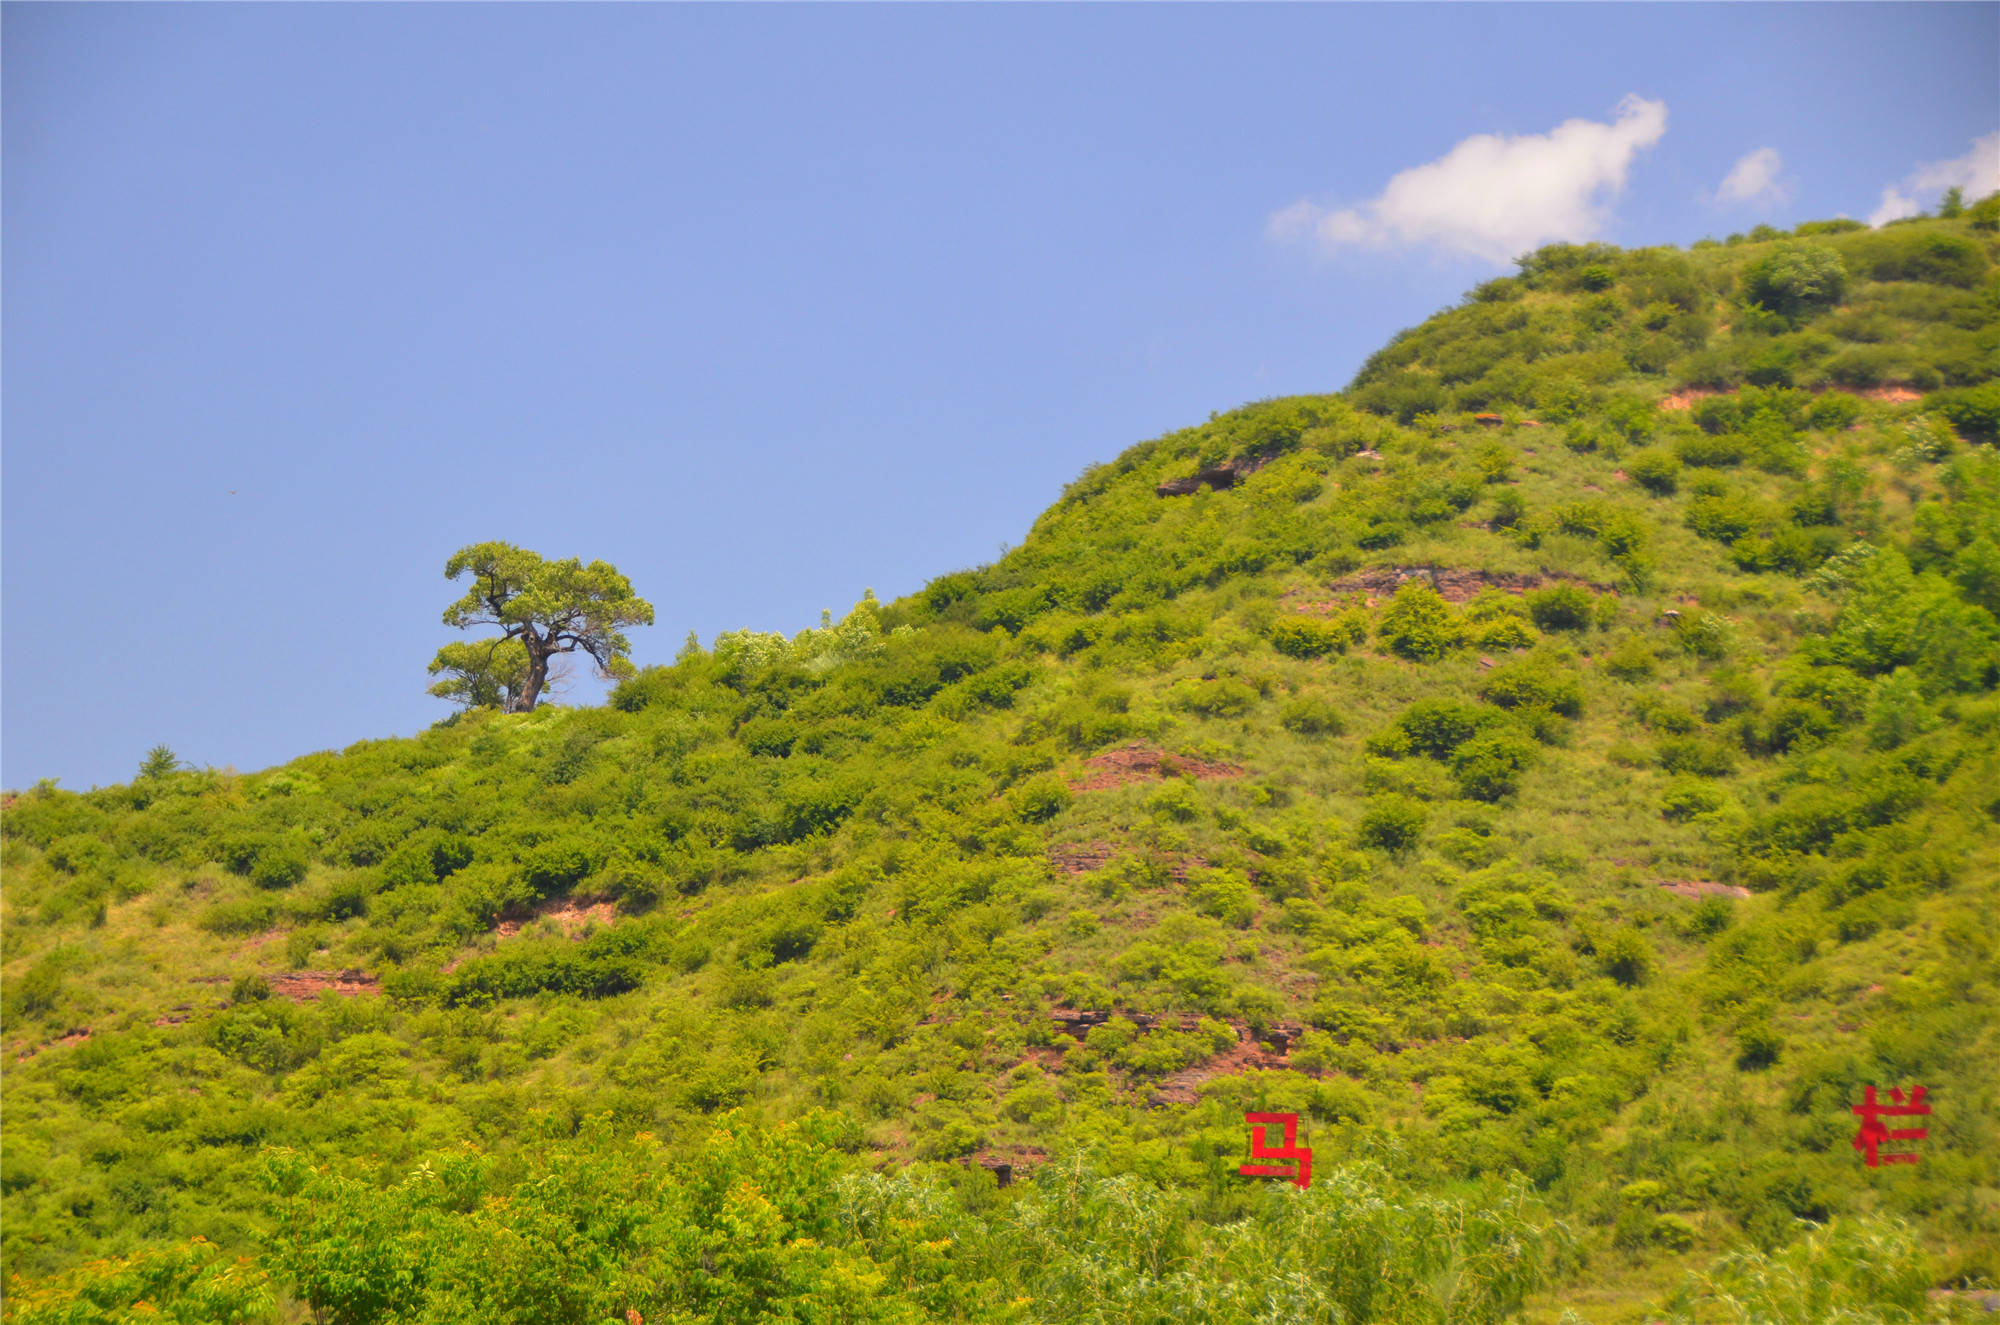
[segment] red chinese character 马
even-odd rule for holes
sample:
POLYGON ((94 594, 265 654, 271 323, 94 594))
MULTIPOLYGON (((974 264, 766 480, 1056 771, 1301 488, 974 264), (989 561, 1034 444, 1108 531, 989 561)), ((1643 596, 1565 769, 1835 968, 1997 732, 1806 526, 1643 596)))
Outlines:
POLYGON ((1293 1113, 1248 1112, 1244 1116, 1252 1131, 1251 1154, 1255 1159, 1289 1161, 1276 1164, 1243 1164, 1238 1171, 1246 1176, 1288 1178, 1302 1189, 1309 1187, 1311 1178, 1311 1150, 1297 1145, 1298 1114, 1293 1113), (1273 1125, 1282 1125, 1283 1145, 1274 1147, 1268 1142, 1266 1128, 1273 1125))
POLYGON ((1864 1102, 1850 1110, 1864 1120, 1852 1143, 1854 1149, 1865 1152, 1868 1167, 1878 1167, 1884 1163, 1917 1163, 1920 1157, 1912 1152, 1882 1153, 1878 1150, 1885 1142, 1922 1140, 1928 1137, 1928 1128, 1889 1129, 1878 1120, 1882 1117, 1930 1116, 1932 1109, 1926 1101, 1927 1087, 1913 1086, 1907 1100, 1901 1087, 1890 1091, 1892 1104, 1878 1103, 1876 1086, 1867 1086, 1864 1092, 1864 1102))

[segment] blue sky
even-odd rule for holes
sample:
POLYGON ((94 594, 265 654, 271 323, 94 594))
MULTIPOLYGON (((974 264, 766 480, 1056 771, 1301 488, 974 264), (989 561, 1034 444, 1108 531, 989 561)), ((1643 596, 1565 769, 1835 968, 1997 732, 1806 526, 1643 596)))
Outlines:
MULTIPOLYGON (((1524 238, 1684 243, 1757 225, 1927 206, 1949 179, 1987 179, 2000 141, 2000 5, 638 6, 10 4, 0 9, 0 543, 0 781, 123 782, 157 742, 193 762, 246 769, 428 725, 449 709, 424 693, 454 548, 486 538, 616 563, 659 610, 634 659, 668 661, 688 630, 797 629, 873 588, 885 598, 997 556, 1087 463, 1251 398, 1340 388, 1372 349, 1499 270, 1524 238)), ((601 689, 579 677, 568 702, 595 702, 601 689)))

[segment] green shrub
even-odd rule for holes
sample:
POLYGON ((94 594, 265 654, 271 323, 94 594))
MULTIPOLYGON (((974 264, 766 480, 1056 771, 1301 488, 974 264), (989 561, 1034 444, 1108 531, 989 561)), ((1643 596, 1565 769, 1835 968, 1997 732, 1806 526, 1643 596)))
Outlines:
POLYGON ((1447 758, 1469 739, 1494 723, 1499 715, 1476 705, 1441 698, 1421 700, 1409 706, 1394 724, 1403 739, 1397 743, 1402 749, 1440 759, 1447 758))
POLYGON ((1727 747, 1712 741, 1686 737, 1671 737, 1660 741, 1658 750, 1660 766, 1672 773, 1711 778, 1725 777, 1735 770, 1735 757, 1727 747))
POLYGON ((1184 823, 1191 822, 1201 817, 1203 808, 1201 800, 1193 788, 1185 782, 1173 781, 1155 791, 1147 800, 1147 808, 1155 815, 1168 820, 1184 823))
POLYGON ((1710 435, 1705 433, 1681 438, 1674 442, 1674 454, 1682 465, 1700 468, 1728 468, 1740 465, 1749 453, 1746 439, 1739 434, 1710 435))
POLYGON ((231 834, 222 840, 218 848, 218 858, 230 872, 248 877, 252 873, 260 859, 267 853, 283 853, 288 847, 283 838, 271 832, 246 832, 231 834))
POLYGON ((1073 794, 1065 781, 1053 775, 1045 775, 1031 779, 1016 789, 1013 798, 1017 814, 1028 822, 1045 822, 1060 813, 1073 799, 1073 794))
POLYGON ((1525 597, 1527 608, 1536 625, 1544 630, 1583 630, 1591 624, 1595 600, 1589 591, 1575 584, 1561 583, 1546 588, 1528 591, 1525 597))
POLYGON ((1542 660, 1526 659, 1504 665, 1489 674, 1480 688, 1480 695, 1492 704, 1511 709, 1541 708, 1569 717, 1580 715, 1582 708, 1582 687, 1576 676, 1563 674, 1542 660))
POLYGON ((309 868, 308 862, 302 853, 286 845, 274 845, 260 852, 249 872, 250 880, 261 888, 274 889, 290 888, 305 878, 309 868))
POLYGON ((1828 391, 1816 397, 1807 412, 1808 421, 1813 428, 1830 432, 1843 430, 1859 418, 1864 408, 1860 399, 1844 391, 1828 391))
POLYGON ((1639 635, 1626 635, 1602 656, 1602 666, 1613 677, 1627 682, 1646 679, 1652 676, 1656 668, 1657 657, 1653 648, 1639 635))
POLYGON ((1281 653, 1298 658, 1320 657, 1330 653, 1342 653, 1366 636, 1366 616, 1357 609, 1350 609, 1327 618, 1300 615, 1281 618, 1270 627, 1269 636, 1274 648, 1281 653))
POLYGON ((1697 1238, 1697 1228, 1686 1218, 1676 1214, 1666 1213, 1655 1216, 1647 1235, 1650 1241, 1674 1253, 1683 1253, 1691 1249, 1697 1238))
POLYGON ((1780 1241, 1803 1233, 1778 1252, 1743 1250, 1724 1255, 1706 1274, 1693 1274, 1665 1303, 1671 1325, 1811 1325, 1833 1321, 1910 1323, 1937 1318, 1928 1293, 1935 1278, 1917 1235, 1898 1220, 1877 1218, 1861 1221, 1842 1219, 1799 1230, 1794 1218, 1828 1219, 1823 1202, 1782 1193, 1751 1190, 1744 1196, 1776 1214, 1780 1241))
POLYGON ((1598 944, 1596 956, 1599 967, 1607 976, 1623 985, 1635 985, 1643 982, 1651 972, 1654 962, 1652 949, 1643 936, 1631 929, 1619 929, 1598 944))
POLYGON ((232 982, 229 1000, 233 1005, 267 1000, 272 996, 268 983, 262 975, 252 973, 239 976, 232 982))
POLYGON ((1744 420, 1744 406, 1737 396, 1728 394, 1707 396, 1695 402, 1690 414, 1691 419, 1703 433, 1714 436, 1735 432, 1740 429, 1744 420))
POLYGON ((1755 500, 1739 492, 1727 490, 1697 495, 1689 501, 1684 517, 1685 525, 1701 537, 1724 543, 1732 543, 1747 536, 1766 520, 1767 514, 1755 500))
POLYGON ((1729 928, 1734 918, 1734 903, 1731 897, 1711 895, 1702 897, 1690 911, 1684 923, 1686 931, 1691 935, 1707 937, 1720 933, 1729 928))
POLYGON ((1261 694, 1256 687, 1236 677, 1212 677, 1203 679, 1185 679, 1175 684, 1168 696, 1170 705, 1175 708, 1209 717, 1239 717, 1248 712, 1261 700, 1261 694))
POLYGON ((1501 730, 1475 736, 1457 748, 1451 759, 1452 772, 1464 794, 1473 799, 1495 802, 1517 790, 1520 774, 1534 759, 1535 745, 1517 732, 1501 730))
POLYGON ((1188 872, 1188 894, 1190 903, 1198 914, 1212 917, 1236 928, 1246 928, 1254 918, 1256 911, 1256 895, 1248 881, 1235 871, 1216 869, 1199 869, 1188 872))
POLYGON ((242 1325, 270 1320, 276 1303, 269 1270, 198 1235, 190 1243, 94 1260, 39 1283, 15 1280, 8 1317, 22 1325, 87 1325, 134 1320, 242 1325))
POLYGON ((1280 710, 1280 722, 1286 729, 1301 735, 1314 736, 1337 736, 1346 733, 1346 724, 1341 706, 1328 699, 1312 696, 1305 696, 1288 701, 1280 710))
POLYGON ((1532 646, 1540 636, 1526 622, 1517 616, 1503 615, 1473 622, 1469 625, 1470 643, 1478 648, 1496 650, 1514 650, 1532 646))
POLYGON ((1506 483, 1512 480, 1514 471, 1514 457, 1511 450, 1498 441, 1489 441, 1481 445, 1475 455, 1475 462, 1485 483, 1490 484, 1506 483))
POLYGON ((496 954, 467 961, 445 979, 445 998, 450 1004, 481 1003, 497 998, 522 997, 545 991, 598 999, 639 987, 643 970, 635 959, 595 940, 575 945, 566 940, 516 943, 496 954))
POLYGON ((1422 834, 1428 815, 1421 803, 1402 796, 1376 798, 1364 814, 1357 828, 1357 838, 1363 845, 1375 847, 1393 854, 1403 854, 1413 849, 1422 834))
POLYGON ((60 998, 65 964, 64 955, 59 951, 34 963, 20 977, 7 981, 4 1000, 9 1020, 21 1016, 39 1016, 53 1009, 60 998))
POLYGON ((2000 443, 2000 381, 1989 381, 1979 385, 1939 391, 1926 398, 1926 406, 1941 415, 1968 439, 1992 445, 2000 443))
POLYGON ((1391 651, 1416 661, 1433 661, 1457 647, 1462 642, 1462 629, 1445 600, 1430 584, 1413 579, 1402 584, 1383 613, 1377 629, 1377 636, 1391 651))
POLYGON ((467 838, 435 832, 426 832, 389 851, 383 862, 382 876, 385 888, 435 883, 450 876, 471 863, 474 854, 472 844, 467 838))
POLYGON ((1680 462, 1668 452, 1654 450, 1641 453, 1628 461, 1625 467, 1629 477, 1653 495, 1669 495, 1676 491, 1681 467, 1680 462))
POLYGON ((1847 270, 1838 251, 1823 244, 1791 240, 1780 245, 1776 251, 1750 263, 1741 273, 1741 285, 1746 301, 1793 319, 1833 307, 1845 293, 1847 270))
POLYGON ((1389 416, 1406 425, 1423 413, 1437 413, 1447 408, 1450 402, 1443 386, 1433 378, 1401 374, 1348 391, 1348 398, 1355 407, 1375 414, 1389 416))
POLYGON ((1506 489, 1493 494, 1491 522, 1496 528, 1511 528, 1519 524, 1526 510, 1526 499, 1516 490, 1506 489))
POLYGON ((1698 778, 1683 776, 1676 778, 1663 795, 1661 805, 1661 812, 1668 820, 1683 822, 1720 810, 1727 801, 1724 793, 1698 778))
POLYGON ((212 933, 226 935, 255 933, 270 929, 276 917, 276 902, 267 896, 255 896, 248 898, 214 903, 203 910, 196 918, 197 927, 212 933))
POLYGON ((789 717, 757 717, 744 722, 738 729, 737 737, 751 755, 775 758, 787 758, 802 734, 801 726, 789 717))
POLYGON ((1965 237, 1920 229, 1886 228, 1844 241, 1855 271, 1876 281, 1911 281, 1970 288, 1977 285, 1990 266, 1981 245, 1965 237))
POLYGON ((1676 637, 1684 649, 1692 655, 1711 661, 1719 660, 1726 656, 1730 647, 1731 633, 1727 622, 1712 613, 1704 612, 1694 616, 1682 616, 1675 624, 1676 637))
POLYGON ((1609 402, 1604 411, 1605 418, 1621 435, 1627 443, 1638 443, 1651 436, 1659 424, 1659 412, 1651 400, 1638 396, 1621 396, 1609 402))
POLYGON ((595 864, 593 845, 579 836, 566 834, 549 839, 529 849, 521 860, 521 878, 538 896, 549 897, 567 891, 592 872, 595 864))
POLYGON ((1765 719, 1765 741, 1770 748, 1777 751, 1808 749, 1821 744, 1835 733, 1839 726, 1834 717, 1816 704, 1794 700, 1786 700, 1772 706, 1765 719))

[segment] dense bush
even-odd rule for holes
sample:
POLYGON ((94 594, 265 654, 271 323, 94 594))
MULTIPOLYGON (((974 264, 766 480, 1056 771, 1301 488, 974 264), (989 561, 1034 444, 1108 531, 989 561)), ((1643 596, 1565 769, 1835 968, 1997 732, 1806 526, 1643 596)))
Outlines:
POLYGON ((1937 392, 1927 398, 1926 404, 1934 409, 1969 439, 1990 444, 2000 444, 2000 382, 1989 381, 1979 385, 1937 392))
POLYGON ((1329 618, 1305 616, 1290 616, 1279 619, 1270 629, 1271 644, 1281 653, 1303 658, 1343 652, 1366 637, 1366 616, 1350 609, 1329 618))
POLYGON ((1341 708, 1329 699, 1310 696, 1304 696, 1288 702, 1280 709, 1280 721, 1287 730, 1306 736, 1336 736, 1345 733, 1346 723, 1341 708))
POLYGON ((1560 583, 1543 589, 1529 591, 1525 597, 1529 613, 1537 626, 1544 630, 1582 630, 1591 625, 1595 602, 1589 591, 1575 584, 1560 583))
POLYGON ((1634 457, 1625 465, 1631 478, 1647 490, 1657 495, 1670 495, 1677 490, 1681 463, 1672 455, 1659 451, 1648 451, 1634 457))
POLYGON ((1424 829, 1428 816, 1422 805, 1406 797, 1384 797, 1372 803, 1358 825, 1357 837, 1365 845, 1373 846, 1394 854, 1404 853, 1414 848, 1424 829))
POLYGON ((1534 760, 1536 747, 1532 741, 1516 732, 1503 730, 1490 732, 1470 739, 1456 749, 1451 758, 1452 771, 1465 795, 1477 800, 1494 801, 1513 793, 1517 788, 1521 772, 1534 760))
POLYGON ((1541 660, 1529 659, 1499 667, 1489 675, 1480 690, 1481 696, 1493 704, 1512 709, 1545 709, 1570 718, 1581 713, 1583 700, 1581 685, 1573 675, 1566 675, 1541 660))
POLYGON ((1808 242, 1791 242, 1780 245, 1776 251, 1747 265, 1740 280, 1746 301, 1788 317, 1800 317, 1837 305, 1845 291, 1847 271, 1839 252, 1823 244, 1808 242))
POLYGON ((1853 236, 1842 245, 1854 271, 1878 281, 1919 281, 1970 289, 1985 275, 1989 265, 1982 247, 1970 238, 1927 230, 1891 228, 1853 236))
POLYGON ((1393 652, 1416 661, 1433 661, 1460 645, 1462 638, 1461 629, 1442 596, 1428 584, 1412 580, 1400 586, 1391 602, 1381 615, 1377 628, 1378 639, 1393 652))

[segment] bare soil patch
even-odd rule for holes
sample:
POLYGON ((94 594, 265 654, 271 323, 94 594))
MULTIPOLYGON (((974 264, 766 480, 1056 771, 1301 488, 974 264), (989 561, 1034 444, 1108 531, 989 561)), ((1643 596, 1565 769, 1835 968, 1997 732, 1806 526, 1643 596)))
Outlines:
POLYGON ((1088 843, 1053 846, 1049 849, 1048 858, 1052 867, 1061 872, 1073 875, 1088 873, 1104 867, 1117 855, 1117 849, 1112 843, 1094 841, 1088 843))
POLYGON ((1559 581, 1579 584, 1598 592, 1609 592, 1615 587, 1564 574, 1513 573, 1429 566, 1385 566, 1371 568, 1329 583, 1321 591, 1296 591, 1286 596, 1286 607, 1311 615, 1325 615, 1349 606, 1347 599, 1355 594, 1389 596, 1411 580, 1426 581, 1448 602, 1462 603, 1489 589, 1518 595, 1551 582, 1559 581), (1339 597, 1319 598, 1318 593, 1333 594, 1339 597))
POLYGON ((1223 779, 1241 776, 1245 770, 1239 766, 1176 755, 1139 743, 1096 755, 1085 761, 1086 773, 1070 785, 1076 791, 1103 789, 1128 783, 1189 775, 1200 780, 1223 779))
POLYGON ((566 898, 542 903, 525 915, 505 917, 496 926, 494 932, 499 939, 512 937, 528 926, 544 919, 553 921, 567 937, 575 937, 578 932, 589 926, 601 927, 614 924, 617 914, 615 904, 606 898, 566 898))
POLYGON ((1192 1104, 1198 1101, 1199 1087, 1217 1077, 1235 1075, 1254 1070, 1286 1070, 1290 1067, 1287 1054, 1265 1051, 1255 1040, 1240 1038, 1235 1046, 1201 1063, 1163 1078, 1149 1096, 1149 1102, 1156 1104, 1192 1104))
POLYGON ((272 994, 300 1003, 316 1001, 321 993, 329 990, 341 996, 350 998, 380 993, 377 976, 355 969, 340 971, 298 971, 267 977, 267 984, 272 994))
MULTIPOLYGON (((1075 876, 1104 868, 1121 854, 1121 849, 1117 844, 1101 841, 1054 846, 1048 852, 1049 863, 1058 871, 1075 876)), ((1206 858, 1193 853, 1166 856, 1165 869, 1169 879, 1178 884, 1185 884, 1190 869, 1205 868, 1211 864, 1206 858)))
MULTIPOLYGON (((505 911, 492 932, 500 940, 513 938, 545 919, 554 922, 565 938, 576 939, 588 930, 613 925, 617 918, 616 904, 608 898, 588 896, 551 899, 526 909, 505 911)), ((467 958, 460 955, 440 967, 440 974, 452 974, 467 958)), ((693 911, 683 911, 680 916, 687 918, 693 915, 693 911)))
POLYGON ((1725 896, 1735 898, 1748 898, 1753 895, 1749 889, 1738 886, 1709 881, 1684 880, 1680 881, 1660 881, 1658 886, 1684 897, 1695 898, 1710 896, 1725 896))
POLYGON ((15 1056, 17 1061, 24 1061, 44 1050, 60 1047, 70 1047, 88 1040, 94 1035, 90 1027, 72 1027, 62 1035, 41 1044, 30 1044, 19 1047, 15 1056))
MULTIPOLYGON (((1147 1095, 1150 1104, 1190 1104, 1196 1102, 1200 1086, 1218 1077, 1235 1075, 1254 1070, 1291 1070, 1289 1051, 1304 1029, 1289 1022, 1267 1027, 1261 1041, 1244 1022, 1230 1021, 1238 1040, 1232 1047, 1164 1078, 1147 1095)), ((1150 1014, 1127 1009, 1080 1009, 1055 1006, 1049 1013, 1058 1031, 1082 1041, 1092 1029, 1118 1016, 1147 1031, 1162 1028, 1188 1031, 1197 1028, 1201 1017, 1194 1014, 1150 1014)))
MULTIPOLYGON (((1888 403, 1910 403, 1922 400, 1923 394, 1906 385, 1893 383, 1879 386, 1855 389, 1834 387, 1814 389, 1813 394, 1819 394, 1825 390, 1842 390, 1861 398, 1888 403)), ((1686 411, 1705 398, 1734 395, 1734 391, 1697 388, 1688 388, 1668 394, 1661 402, 1660 408, 1664 411, 1673 412, 1686 411)))
POLYGON ((1682 412, 1690 409, 1701 400, 1710 397, 1729 393, 1712 389, 1686 388, 1669 394, 1661 401, 1660 408, 1668 412, 1682 412))
POLYGON ((1029 1172, 1047 1161, 1047 1152, 1040 1147, 1014 1146, 1015 1147, 984 1148, 960 1159, 958 1163, 985 1168, 993 1174, 999 1187, 1009 1187, 1016 1175, 1029 1172))

